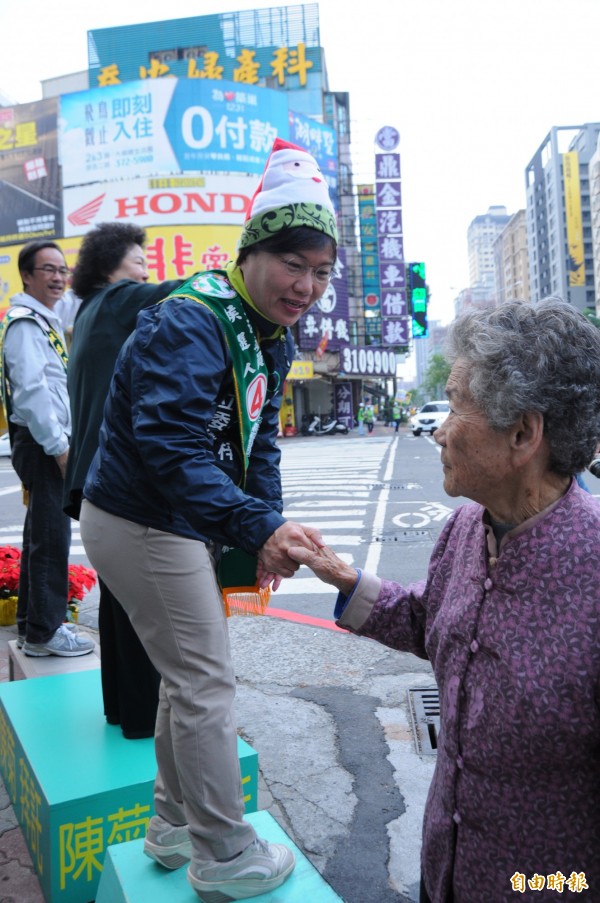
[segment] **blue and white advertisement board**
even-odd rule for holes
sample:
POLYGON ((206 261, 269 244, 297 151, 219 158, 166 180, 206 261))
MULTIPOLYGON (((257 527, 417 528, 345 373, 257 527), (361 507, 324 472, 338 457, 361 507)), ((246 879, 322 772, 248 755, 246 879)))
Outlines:
POLYGON ((288 100, 285 92, 222 81, 217 83, 205 80, 165 78, 138 81, 66 95, 61 98, 59 128, 60 153, 64 187, 135 177, 188 172, 225 172, 261 173, 275 137, 289 138, 288 100))

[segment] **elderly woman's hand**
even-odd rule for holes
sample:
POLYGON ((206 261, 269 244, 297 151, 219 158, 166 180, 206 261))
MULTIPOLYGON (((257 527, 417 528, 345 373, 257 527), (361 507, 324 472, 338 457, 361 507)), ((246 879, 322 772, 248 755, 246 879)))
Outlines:
POLYGON ((327 546, 316 547, 312 550, 298 546, 293 546, 288 549, 289 557, 300 564, 306 565, 324 582, 332 585, 347 596, 352 591, 357 581, 357 571, 343 561, 327 546))
MULTIPOLYGON (((293 546, 303 546, 310 549, 319 547, 323 542, 321 534, 318 530, 290 521, 285 521, 266 541, 258 553, 259 566, 257 572, 257 578, 261 587, 267 586, 276 576, 290 578, 298 568, 298 563, 288 556, 288 547, 293 546)), ((277 589, 281 581, 277 579, 273 584, 273 590, 277 589)))

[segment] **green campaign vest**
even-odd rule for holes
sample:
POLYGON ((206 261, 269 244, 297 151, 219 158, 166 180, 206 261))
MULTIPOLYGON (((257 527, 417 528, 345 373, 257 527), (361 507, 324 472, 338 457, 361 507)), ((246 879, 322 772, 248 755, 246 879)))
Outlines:
POLYGON ((50 344, 54 349, 61 361, 66 372, 68 363, 68 354, 60 335, 42 315, 25 306, 10 308, 0 324, 0 388, 5 417, 8 422, 12 407, 10 397, 10 388, 4 365, 4 356, 3 345, 5 336, 9 326, 14 322, 20 319, 27 319, 36 322, 46 335, 50 344))
MULTIPOLYGON (((168 297, 185 297, 207 308, 221 323, 232 360, 235 394, 244 466, 243 487, 245 483, 253 443, 261 422, 261 415, 266 397, 268 371, 253 327, 248 317, 242 300, 229 281, 225 271, 213 271, 195 275, 182 286, 172 292, 168 297)), ((256 557, 236 548, 223 546, 217 568, 217 578, 222 591, 227 614, 232 613, 228 604, 229 592, 232 588, 249 592, 252 602, 247 604, 247 613, 258 613, 263 610, 269 597, 268 590, 259 590, 256 584, 256 557)))
POLYGON ((244 486, 253 443, 261 423, 261 413, 266 399, 268 371, 258 341, 242 300, 230 283, 225 272, 220 270, 197 274, 171 293, 168 297, 185 297, 207 308, 221 322, 232 361, 237 414, 244 460, 244 486))

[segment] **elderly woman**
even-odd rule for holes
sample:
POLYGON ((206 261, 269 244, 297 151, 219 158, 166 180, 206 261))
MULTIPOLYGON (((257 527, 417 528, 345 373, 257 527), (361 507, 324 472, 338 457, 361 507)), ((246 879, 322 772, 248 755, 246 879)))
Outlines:
POLYGON ((440 446, 445 490, 452 497, 465 496, 475 502, 458 508, 450 517, 433 551, 426 580, 406 587, 348 567, 328 549, 291 549, 289 555, 340 590, 336 611, 339 626, 431 661, 440 692, 442 726, 435 772, 424 816, 421 901, 465 903, 554 900, 556 893, 572 891, 600 901, 600 504, 572 478, 591 460, 600 434, 600 332, 570 305, 551 298, 535 306, 513 302, 491 311, 467 313, 451 326, 448 354, 453 365, 446 389, 452 413, 434 436, 440 446))

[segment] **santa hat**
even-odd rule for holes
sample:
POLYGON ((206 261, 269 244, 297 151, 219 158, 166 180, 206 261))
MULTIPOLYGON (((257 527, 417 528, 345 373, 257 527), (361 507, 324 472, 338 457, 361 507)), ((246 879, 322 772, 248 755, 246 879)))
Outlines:
POLYGON ((284 229, 305 226, 321 231, 337 242, 338 238, 335 214, 326 183, 314 157, 305 150, 278 138, 274 143, 258 187, 250 203, 239 243, 239 249, 263 240, 284 229))

